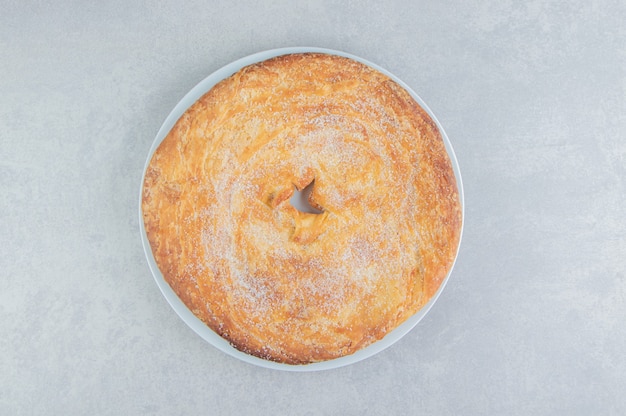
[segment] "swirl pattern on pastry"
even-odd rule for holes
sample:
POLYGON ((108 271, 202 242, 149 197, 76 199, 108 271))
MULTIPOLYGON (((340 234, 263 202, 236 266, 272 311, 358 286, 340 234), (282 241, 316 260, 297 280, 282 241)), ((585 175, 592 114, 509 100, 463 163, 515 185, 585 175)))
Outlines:
POLYGON ((142 210, 147 234, 156 262, 166 281, 194 314, 238 349, 261 358, 292 364, 302 364, 327 360, 350 354, 380 339, 420 309, 435 294, 454 261, 460 236, 461 209, 455 176, 440 134, 433 120, 402 87, 382 73, 349 58, 317 53, 283 55, 244 68, 216 85, 186 111, 159 146, 147 167, 143 190, 142 210), (317 214, 298 211, 289 201, 294 191, 314 183, 309 202, 322 212, 317 214))

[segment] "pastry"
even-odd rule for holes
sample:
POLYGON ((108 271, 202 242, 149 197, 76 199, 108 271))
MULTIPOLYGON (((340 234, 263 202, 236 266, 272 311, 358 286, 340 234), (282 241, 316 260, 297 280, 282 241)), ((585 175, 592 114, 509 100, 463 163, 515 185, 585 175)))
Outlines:
POLYGON ((157 148, 147 167, 142 192, 142 211, 146 232, 156 263, 171 288, 196 316, 239 350, 258 357, 287 364, 305 364, 333 359, 350 354, 376 342, 422 308, 436 293, 453 264, 460 239, 462 217, 459 193, 452 166, 436 124, 401 85, 375 69, 349 58, 321 53, 301 53, 280 56, 245 67, 217 84, 185 112, 157 148), (289 202, 294 192, 312 186, 309 201, 316 212, 302 212, 289 202))

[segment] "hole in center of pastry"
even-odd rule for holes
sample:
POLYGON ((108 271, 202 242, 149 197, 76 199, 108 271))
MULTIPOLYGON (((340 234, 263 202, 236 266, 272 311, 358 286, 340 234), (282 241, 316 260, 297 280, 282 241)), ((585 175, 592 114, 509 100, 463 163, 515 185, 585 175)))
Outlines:
POLYGON ((304 213, 321 214, 323 211, 311 205, 309 198, 314 186, 314 180, 311 183, 301 190, 295 188, 292 196, 290 200, 291 205, 299 211, 304 213))

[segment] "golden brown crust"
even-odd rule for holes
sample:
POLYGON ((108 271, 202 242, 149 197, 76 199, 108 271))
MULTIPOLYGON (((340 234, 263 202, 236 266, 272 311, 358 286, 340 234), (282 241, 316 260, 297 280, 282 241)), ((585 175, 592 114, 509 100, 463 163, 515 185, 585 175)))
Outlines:
POLYGON ((460 238, 461 210, 456 180, 444 144, 434 122, 403 88, 383 74, 353 60, 332 55, 307 53, 280 56, 245 68, 221 82, 188 109, 157 149, 145 175, 142 208, 147 235, 156 261, 167 282, 191 311, 238 349, 263 358, 293 364, 322 361, 350 354, 381 338, 420 309, 434 295, 452 265, 460 238), (295 188, 301 189, 315 180, 310 203, 323 210, 322 214, 302 213, 288 202, 295 188))

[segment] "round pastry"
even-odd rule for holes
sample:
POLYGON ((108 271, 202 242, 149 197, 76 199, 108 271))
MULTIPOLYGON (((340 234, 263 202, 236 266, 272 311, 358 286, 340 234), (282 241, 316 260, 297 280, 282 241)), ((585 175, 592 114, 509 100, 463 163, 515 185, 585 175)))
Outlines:
POLYGON ((386 75, 350 58, 319 53, 287 54, 248 66, 217 84, 186 111, 155 151, 146 171, 142 197, 142 211, 147 236, 158 267, 176 294, 198 318, 238 349, 261 358, 291 364, 319 362, 351 354, 380 339, 418 311, 433 297, 454 262, 460 237, 462 213, 454 172, 437 126, 406 90, 386 75), (302 212, 289 202, 295 191, 312 188, 308 199, 315 212, 302 212))

